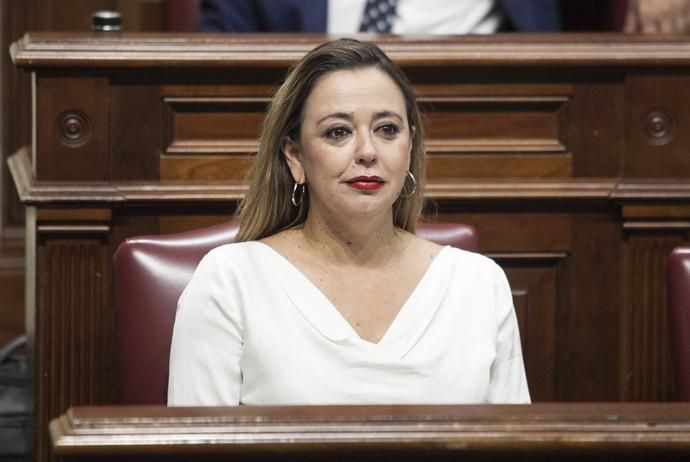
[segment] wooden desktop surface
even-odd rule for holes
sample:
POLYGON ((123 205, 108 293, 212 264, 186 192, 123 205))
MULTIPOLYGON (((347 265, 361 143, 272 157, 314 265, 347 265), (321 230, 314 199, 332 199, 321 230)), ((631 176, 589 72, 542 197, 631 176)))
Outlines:
POLYGON ((198 408, 133 407, 75 407, 50 424, 54 454, 66 460, 129 460, 135 456, 150 456, 157 460, 210 459, 254 460, 274 457, 281 460, 331 460, 335 459, 378 460, 394 457, 398 460, 466 460, 609 460, 688 460, 690 456, 690 404, 548 403, 531 405, 463 406, 342 406, 198 408))

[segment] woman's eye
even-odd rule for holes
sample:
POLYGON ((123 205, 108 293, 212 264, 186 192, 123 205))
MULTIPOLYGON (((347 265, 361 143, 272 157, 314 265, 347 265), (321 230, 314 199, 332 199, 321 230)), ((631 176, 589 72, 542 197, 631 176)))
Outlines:
POLYGON ((399 127, 397 125, 393 124, 384 124, 378 127, 377 127, 376 131, 384 136, 384 137, 391 138, 395 137, 400 131, 399 127))
POLYGON ((346 137, 350 132, 347 128, 343 127, 335 127, 328 130, 327 129, 326 135, 328 138, 338 140, 346 137))

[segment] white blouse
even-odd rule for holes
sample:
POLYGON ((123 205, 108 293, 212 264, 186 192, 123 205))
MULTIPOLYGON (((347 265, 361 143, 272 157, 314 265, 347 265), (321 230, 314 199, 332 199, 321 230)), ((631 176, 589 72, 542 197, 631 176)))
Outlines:
POLYGON ((204 257, 179 300, 171 348, 168 405, 187 406, 322 404, 413 404, 528 403, 530 399, 526 381, 517 324, 508 283, 501 268, 485 256, 445 246, 436 257, 379 342, 373 343, 362 339, 322 292, 285 258, 270 247, 260 242, 244 242, 217 247, 204 257))

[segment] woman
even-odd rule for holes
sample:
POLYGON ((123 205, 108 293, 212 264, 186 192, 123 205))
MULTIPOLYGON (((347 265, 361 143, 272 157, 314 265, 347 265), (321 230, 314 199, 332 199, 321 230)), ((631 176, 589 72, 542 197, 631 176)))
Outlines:
POLYGON ((170 405, 429 403, 529 402, 515 315, 507 280, 498 266, 485 257, 425 241, 413 234, 422 208, 425 154, 420 116, 412 88, 400 70, 373 44, 340 39, 317 47, 295 65, 274 97, 266 117, 250 189, 239 210, 240 231, 236 243, 215 248, 202 260, 179 302, 171 350, 169 396, 170 405))

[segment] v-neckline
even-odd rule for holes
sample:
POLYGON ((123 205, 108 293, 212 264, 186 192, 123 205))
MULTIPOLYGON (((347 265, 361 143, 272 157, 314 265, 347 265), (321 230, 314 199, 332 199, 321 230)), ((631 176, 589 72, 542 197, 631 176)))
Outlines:
MULTIPOLYGON (((338 342, 351 339, 370 348, 385 348, 401 341, 396 340, 397 332, 406 328, 410 323, 416 324, 420 327, 412 308, 420 303, 412 303, 422 295, 423 289, 428 285, 427 280, 437 273, 437 268, 450 246, 444 246, 433 258, 409 295, 400 307, 378 342, 372 342, 363 338, 359 334, 337 307, 313 281, 308 276, 281 253, 269 245, 259 241, 253 241, 268 252, 286 270, 275 276, 285 291, 297 307, 312 325, 332 340, 338 342), (300 286, 308 288, 308 294, 301 291, 300 286), (324 311, 323 307, 327 305, 328 309, 324 311)), ((434 290, 429 294, 432 298, 436 295, 441 296, 445 291, 434 290)), ((435 310, 432 299, 430 306, 426 305, 429 310, 429 319, 435 310)), ((422 329, 426 324, 419 319, 422 329)))

